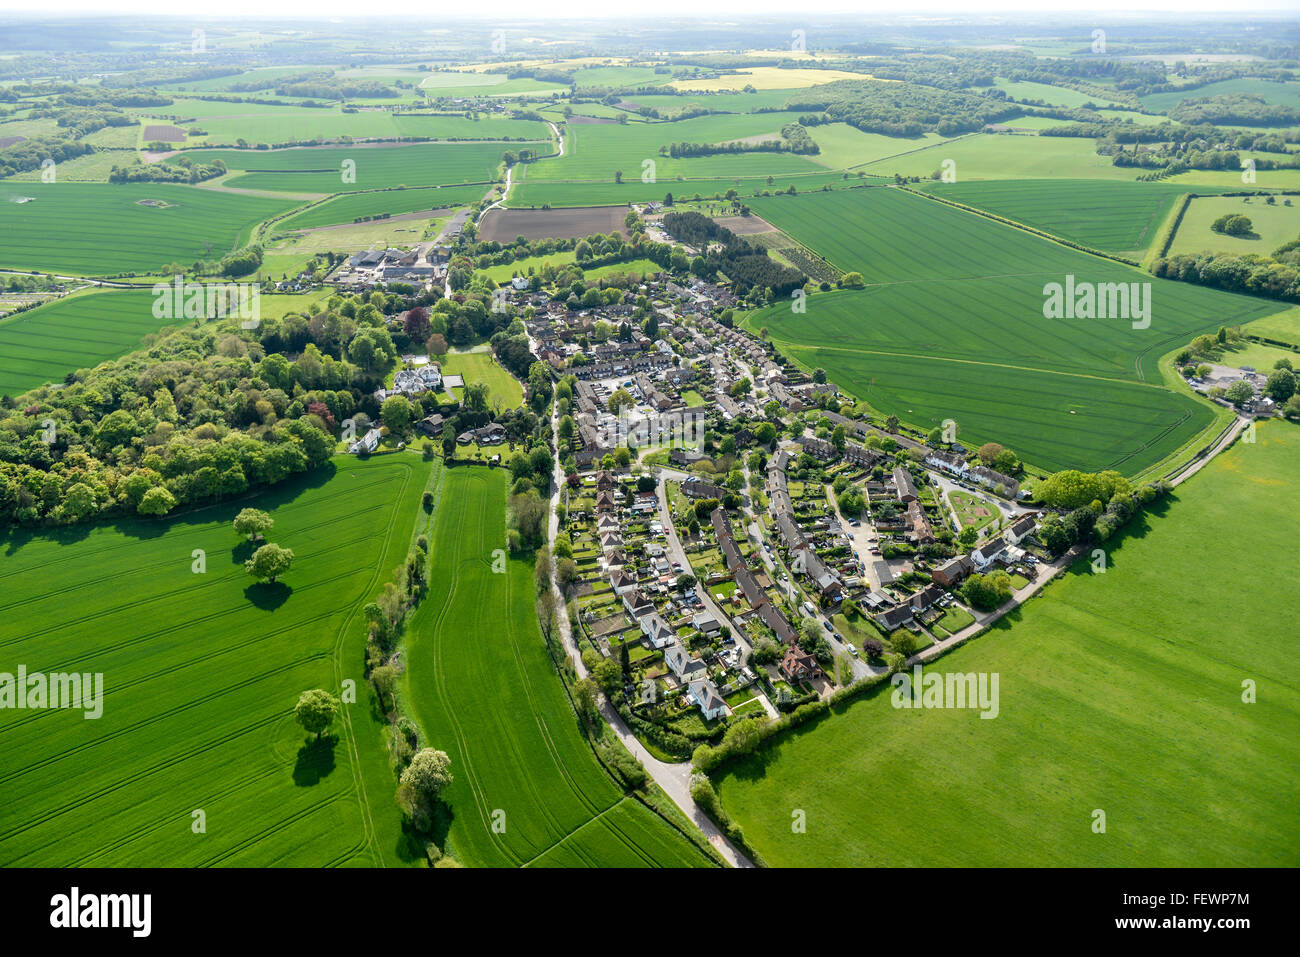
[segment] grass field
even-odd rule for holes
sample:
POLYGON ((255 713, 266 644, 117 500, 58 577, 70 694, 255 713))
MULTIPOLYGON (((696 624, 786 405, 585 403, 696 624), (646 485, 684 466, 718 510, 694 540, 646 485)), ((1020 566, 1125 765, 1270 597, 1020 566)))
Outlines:
POLYGON ((449 353, 442 363, 443 374, 461 374, 467 383, 482 382, 489 387, 489 405, 499 399, 504 410, 520 406, 523 401, 522 384, 497 362, 489 351, 482 352, 449 353))
POLYGON ((668 123, 636 124, 572 125, 567 130, 564 156, 540 160, 528 169, 527 180, 613 182, 616 170, 623 170, 625 180, 640 181, 646 160, 653 160, 656 177, 661 181, 677 175, 699 178, 715 178, 817 171, 823 168, 810 158, 788 153, 739 153, 675 159, 660 155, 659 148, 675 142, 718 143, 779 131, 782 125, 798 120, 798 113, 781 112, 761 114, 721 114, 668 123))
POLYGON ((1293 477, 1300 466, 1300 431, 1284 423, 1268 423, 1254 445, 1238 444, 1178 491, 1176 500, 1109 548, 1108 571, 1094 576, 1087 558, 1009 621, 930 666, 940 672, 999 672, 1001 709, 996 720, 981 720, 973 710, 895 710, 888 689, 779 740, 773 746, 724 770, 717 784, 722 803, 767 861, 774 866, 1295 866, 1300 863, 1300 806, 1294 794, 1294 769, 1300 762, 1300 681, 1291 619, 1279 601, 1275 567, 1292 553, 1293 477), (1207 560, 1205 530, 1230 525, 1262 563, 1226 564, 1207 560), (1258 703, 1242 703, 1244 679, 1258 682, 1258 703), (791 834, 794 809, 806 811, 807 834, 791 834), (1105 811, 1106 833, 1092 833, 1093 813, 1105 811))
POLYGON ((231 170, 248 170, 242 175, 232 177, 225 182, 232 188, 297 192, 301 193, 350 191, 404 186, 432 186, 487 182, 495 179, 503 152, 512 146, 499 143, 465 143, 461 144, 424 144, 404 146, 307 148, 271 151, 224 150, 188 152, 196 162, 221 158, 231 170), (343 173, 347 161, 354 165, 345 169, 355 174, 352 182, 344 182, 343 173))
POLYGON ((79 275, 113 275, 124 272, 154 272, 173 260, 189 263, 202 258, 217 259, 246 242, 254 224, 292 207, 293 202, 165 184, 0 184, 0 267, 36 269, 79 275), (166 207, 141 205, 141 200, 160 200, 166 207), (32 196, 33 202, 14 201, 32 196))
POLYGON ((153 299, 149 291, 122 290, 89 292, 73 296, 0 320, 0 394, 15 396, 47 382, 61 383, 67 373, 117 358, 134 349, 146 335, 168 325, 184 324, 185 320, 155 319, 152 309, 153 299))
POLYGON ((999 77, 996 81, 996 87, 1017 100, 1028 101, 1038 100, 1053 105, 1073 108, 1080 107, 1087 103, 1099 106, 1107 105, 1116 101, 1091 95, 1069 88, 1028 81, 1012 81, 999 77))
POLYGON ((1152 278, 1134 269, 1084 254, 979 216, 890 188, 754 200, 754 210, 843 269, 863 272, 868 289, 811 295, 801 315, 778 303, 749 315, 745 326, 755 332, 766 327, 783 351, 810 368, 823 367, 840 388, 885 412, 928 429, 951 417, 957 420, 965 441, 1000 440, 1043 469, 1116 467, 1131 475, 1178 449, 1214 419, 1210 407, 1159 388, 1158 358, 1198 333, 1280 311, 1278 304, 1152 278), (1043 318, 1044 284, 1064 281, 1069 274, 1081 282, 1152 282, 1151 327, 1136 330, 1128 319, 1052 320, 1043 318), (866 221, 872 229, 853 229, 866 221))
POLYGON ((1169 250, 1170 254, 1195 253, 1207 250, 1240 255, 1255 254, 1267 255, 1284 243, 1300 238, 1300 205, 1284 206, 1280 199, 1275 205, 1267 205, 1260 197, 1252 197, 1248 203, 1243 197, 1199 197, 1191 202, 1183 217, 1169 250), (1245 236, 1232 236, 1214 232, 1210 225, 1225 213, 1246 215, 1252 222, 1253 232, 1245 236))
POLYGON ((436 527, 431 546, 431 589, 407 631, 406 692, 428 742, 449 753, 455 780, 444 796, 450 810, 436 839, 463 863, 476 866, 692 866, 709 864, 707 857, 633 798, 626 796, 597 762, 584 738, 541 638, 536 618, 531 557, 507 560, 504 574, 493 574, 494 550, 505 550, 505 506, 508 472, 460 465, 443 471, 435 511, 436 527))
POLYGON ((935 133, 929 133, 913 138, 894 137, 864 132, 844 123, 831 123, 813 127, 809 131, 821 151, 812 158, 821 165, 834 169, 841 169, 858 166, 916 149, 937 145, 944 142, 944 138, 935 133))
POLYGON ((1175 106, 1185 98, 1199 99, 1206 97, 1240 94, 1249 94, 1263 97, 1266 103, 1300 108, 1300 83, 1271 81, 1258 78, 1235 78, 1204 85, 1196 88, 1150 94, 1141 98, 1144 107, 1163 112, 1175 106))
POLYGON ((276 230, 307 229, 339 224, 351 224, 357 217, 381 215, 387 213, 395 216, 411 212, 447 208, 476 202, 486 194, 487 186, 463 186, 459 187, 433 187, 346 194, 329 200, 277 223, 276 230))
POLYGON ((1130 182, 1098 180, 1069 180, 989 181, 928 184, 924 189, 944 198, 981 209, 1095 249, 1139 259, 1155 238, 1174 203, 1189 188, 1165 183, 1130 182))
POLYGON ((382 725, 372 721, 363 667, 364 622, 361 609, 407 552, 430 466, 412 455, 389 455, 362 462, 348 459, 245 501, 216 506, 161 522, 126 521, 47 533, 9 532, 0 580, 0 670, 102 672, 103 716, 95 721, 69 710, 0 711, 0 746, 8 757, 0 774, 7 799, 0 808, 0 862, 7 866, 308 866, 400 864, 400 817, 393 804, 394 781, 379 743, 382 725), (230 528, 235 512, 249 504, 269 511, 277 523, 269 538, 295 550, 295 565, 277 586, 254 586, 241 565, 250 548, 230 528), (345 677, 357 681, 358 695, 320 746, 293 721, 292 708, 302 690, 321 687, 338 692, 345 677), (192 833, 192 811, 206 812, 206 834, 192 833), (195 549, 206 552, 206 574, 191 571, 195 549))

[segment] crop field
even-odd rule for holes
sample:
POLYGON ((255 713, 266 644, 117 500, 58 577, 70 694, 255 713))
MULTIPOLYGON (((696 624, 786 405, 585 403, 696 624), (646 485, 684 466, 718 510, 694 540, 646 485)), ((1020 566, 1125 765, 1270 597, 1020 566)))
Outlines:
POLYGON ((276 223, 276 230, 308 229, 340 224, 350 224, 359 217, 389 214, 395 216, 413 212, 440 210, 476 202, 484 196, 487 190, 486 186, 462 186, 458 187, 431 187, 344 194, 276 223))
POLYGON ((736 74, 728 74, 714 78, 701 80, 688 78, 674 81, 671 86, 686 91, 739 90, 748 85, 758 91, 781 90, 798 90, 840 80, 858 80, 873 79, 869 74, 841 70, 786 68, 760 66, 741 70, 736 74))
POLYGON ((632 797, 625 796, 592 754, 542 641, 536 618, 531 557, 507 559, 505 574, 493 574, 494 551, 506 554, 505 508, 508 472, 460 465, 442 472, 435 511, 436 526, 431 545, 431 587, 407 631, 406 692, 428 743, 448 752, 455 780, 443 795, 451 814, 444 815, 445 843, 457 860, 472 866, 702 866, 711 863, 701 852, 632 797))
POLYGON ((0 575, 0 671, 103 673, 103 713, 97 721, 71 710, 0 711, 0 746, 7 758, 0 773, 6 799, 0 807, 0 862, 7 866, 310 866, 399 864, 400 820, 361 671, 364 624, 361 609, 407 552, 430 466, 411 455, 388 455, 361 462, 348 458, 247 500, 207 508, 162 521, 127 520, 48 533, 10 531, 0 575), (269 538, 295 551, 294 567, 275 585, 254 585, 241 565, 251 549, 230 527, 235 513, 250 504, 269 511, 276 522, 269 538), (318 745, 296 723, 291 712, 300 692, 317 686, 338 693, 344 677, 355 680, 360 693, 318 745), (206 815, 206 834, 191 831, 196 809, 206 815), (193 572, 198 549, 206 555, 206 572, 193 572))
POLYGON ((797 192, 813 192, 827 187, 839 189, 879 180, 854 173, 820 171, 786 175, 693 179, 659 179, 651 183, 643 183, 638 175, 620 183, 574 183, 543 181, 526 178, 513 182, 509 200, 510 207, 550 205, 554 207, 588 206, 594 204, 622 205, 663 200, 668 193, 676 199, 688 200, 697 195, 703 197, 724 196, 728 190, 735 189, 740 197, 747 200, 762 191, 774 192, 794 187, 797 192))
POLYGON ((1140 259, 1155 238, 1178 197, 1189 191, 1187 187, 1163 183, 1081 180, 989 181, 927 185, 926 190, 946 199, 970 205, 1098 250, 1140 259))
POLYGON ((782 350, 810 368, 821 367, 845 391, 900 419, 929 428, 953 417, 969 440, 1001 441, 1041 468, 1117 468, 1131 475, 1169 454, 1214 420, 1210 407, 1161 388, 1158 359, 1198 333, 1280 312, 1279 304, 1149 277, 1135 269, 1084 254, 978 216, 890 188, 754 200, 754 211, 845 270, 861 270, 870 285, 866 290, 813 294, 801 315, 778 303, 751 314, 744 322, 751 331, 766 328, 782 350), (1152 282, 1150 328, 1136 329, 1128 319, 1045 319, 1043 313, 1045 283, 1065 283, 1067 274, 1090 283, 1152 282), (854 222, 871 224, 868 229, 851 229, 854 222))
POLYGON ((1169 250, 1170 254, 1195 253, 1207 250, 1240 255, 1259 254, 1267 256, 1281 244, 1300 238, 1300 205, 1285 206, 1280 199, 1275 205, 1267 205, 1262 198, 1222 197, 1199 197, 1191 202, 1183 217, 1169 250), (1225 214, 1239 214, 1250 218, 1253 228, 1252 232, 1242 236, 1232 236, 1212 231, 1211 224, 1225 214))
POLYGON ((0 320, 0 395, 15 396, 47 382, 61 383, 67 373, 120 357, 138 346, 143 337, 167 325, 177 324, 176 320, 155 318, 152 309, 153 298, 149 291, 122 290, 79 294, 0 320))
POLYGON ((958 182, 973 179, 987 179, 1096 178, 1134 181, 1138 171, 1113 166, 1109 157, 1096 155, 1094 143, 1091 139, 1009 134, 972 134, 919 151, 877 161, 864 167, 870 172, 891 176, 896 173, 924 178, 939 170, 945 160, 952 160, 958 182))
POLYGON ((586 125, 569 126, 565 140, 565 155, 541 160, 528 169, 529 180, 613 182, 616 171, 622 170, 626 180, 640 180, 645 170, 644 161, 651 160, 659 181, 679 175, 701 178, 750 175, 755 176, 820 170, 824 168, 808 157, 789 153, 754 152, 673 159, 659 154, 659 148, 675 142, 720 143, 779 131, 783 125, 797 120, 799 114, 783 112, 760 114, 729 114, 706 116, 670 123, 586 125))
POLYGON ((178 99, 175 104, 162 108, 153 107, 132 111, 147 123, 163 120, 176 123, 184 128, 200 128, 205 134, 188 141, 218 145, 235 145, 240 138, 252 143, 288 143, 346 136, 357 138, 391 138, 405 136, 419 136, 440 139, 497 139, 512 138, 545 139, 550 133, 549 127, 538 121, 494 117, 472 120, 460 115, 440 115, 410 112, 397 114, 384 110, 361 110, 345 114, 340 107, 318 108, 261 104, 178 99))
POLYGON ((185 153, 197 162, 221 159, 231 170, 247 170, 246 174, 230 178, 225 184, 231 188, 329 193, 401 186, 428 186, 486 182, 495 179, 502 155, 509 146, 499 143, 468 143, 373 147, 298 148, 270 151, 223 150, 202 150, 185 153), (355 181, 346 183, 342 177, 346 161, 354 163, 355 181))
POLYGON ((890 687, 777 740, 773 746, 722 770, 716 784, 722 803, 766 861, 775 866, 953 866, 978 861, 987 866, 1300 866, 1300 808, 1294 799, 1294 770, 1300 763, 1300 684, 1291 619, 1279 609, 1276 582, 1247 566, 1205 562, 1205 529, 1232 526, 1265 563, 1285 562, 1292 549, 1294 475, 1300 467, 1300 431, 1285 422, 1261 425, 1256 444, 1237 444, 1177 491, 1175 502, 1141 518, 1136 529, 1109 545, 1106 574, 1092 574, 1087 556, 1025 608, 931 666, 936 672, 1000 674, 998 717, 984 721, 975 710, 904 710, 892 708, 890 687), (1243 678, 1258 682, 1258 701, 1243 705, 1243 678), (807 833, 791 834, 792 810, 806 812, 807 833), (1092 832, 1094 811, 1105 811, 1105 834, 1092 832))
POLYGON ((0 266, 21 269, 38 269, 82 275, 112 275, 124 272, 155 272, 172 261, 191 262, 203 258, 218 258, 246 242, 254 224, 292 207, 293 202, 167 184, 11 183, 0 187, 0 266), (142 200, 161 201, 165 206, 141 205, 142 200))

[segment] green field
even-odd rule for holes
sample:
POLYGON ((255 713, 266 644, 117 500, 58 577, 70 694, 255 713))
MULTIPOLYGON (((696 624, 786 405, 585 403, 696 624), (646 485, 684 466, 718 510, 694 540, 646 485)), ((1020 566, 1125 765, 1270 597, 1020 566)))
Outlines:
POLYGON ((34 269, 79 275, 114 275, 124 272, 155 273, 173 260, 187 263, 206 258, 216 259, 247 242, 253 224, 291 208, 294 202, 167 184, 0 184, 0 267, 34 269), (162 201, 166 207, 140 205, 142 200, 162 201), (34 201, 19 203, 14 200, 28 197, 34 201))
POLYGON ((1280 199, 1275 205, 1268 205, 1259 197, 1246 198, 1240 197, 1199 197, 1192 200, 1181 221, 1169 250, 1170 254, 1196 253, 1207 250, 1238 255, 1258 254, 1266 256, 1282 244, 1300 238, 1300 205, 1285 206, 1280 199), (1210 225, 1224 214, 1241 214, 1252 220, 1253 232, 1244 236, 1232 236, 1214 232, 1210 225))
POLYGON ((152 309, 153 299, 150 291, 100 291, 76 295, 0 320, 0 394, 15 396, 47 382, 61 383, 67 373, 117 358, 134 349, 143 337, 165 326, 178 324, 176 320, 154 318, 152 309))
POLYGON ((591 752, 543 643, 535 614, 532 557, 507 559, 505 574, 493 574, 494 551, 506 549, 505 507, 508 472, 461 465, 442 472, 435 511, 436 527, 431 549, 431 588, 407 631, 406 693, 422 728, 422 738, 450 755, 455 781, 443 796, 449 808, 436 839, 462 863, 478 866, 701 866, 711 863, 703 853, 615 784, 591 752))
POLYGON ((1179 490, 1175 500, 1111 546, 1106 574, 1093 575, 1086 557, 1037 601, 931 667, 940 672, 999 672, 1000 715, 985 721, 973 710, 895 710, 889 687, 724 769, 716 785, 723 804, 764 858, 773 866, 1300 866, 1300 804, 1295 799, 1294 770, 1300 763, 1300 681, 1292 620, 1280 601, 1274 561, 1288 562, 1294 525, 1292 483, 1300 462, 1300 433, 1291 424, 1262 425, 1256 445, 1238 444, 1179 490), (1205 530, 1230 526, 1262 563, 1246 567, 1206 560, 1205 530), (806 811, 807 834, 791 834, 793 810, 806 811), (1258 683, 1258 703, 1242 703, 1244 679, 1258 683), (1093 813, 1105 811, 1106 833, 1092 833, 1093 813))
POLYGON ((1107 105, 1114 102, 1108 98, 1093 96, 1070 88, 1028 81, 1012 81, 999 77, 996 81, 996 87, 1015 99, 1023 101, 1041 101, 1047 104, 1072 108, 1080 107, 1088 103, 1098 106, 1107 105))
POLYGON ((1177 198, 1189 191, 1187 187, 1161 183, 1092 180, 988 181, 928 184, 924 189, 944 198, 993 213, 1098 250, 1139 259, 1155 238, 1177 198))
POLYGON ((1162 112, 1177 106, 1183 99, 1198 99, 1209 97, 1239 94, 1261 95, 1267 103, 1300 109, 1300 83, 1271 81, 1258 78, 1236 78, 1208 84, 1195 88, 1150 94, 1142 97, 1143 107, 1162 112))
POLYGON ((407 553, 430 467, 411 455, 389 455, 361 462, 349 458, 244 501, 214 506, 161 522, 129 520, 49 533, 9 531, 0 579, 0 670, 103 673, 103 717, 94 721, 70 710, 0 711, 0 746, 9 757, 0 773, 6 799, 0 807, 0 862, 7 866, 309 866, 402 864, 400 816, 393 803, 393 787, 362 671, 364 626, 361 610, 407 553), (269 511, 277 523, 269 538, 295 550, 295 565, 277 586, 256 586, 241 567, 250 549, 230 528, 235 512, 249 504, 269 511), (301 691, 319 686, 338 692, 345 677, 357 682, 358 695, 319 746, 293 720, 292 709, 301 691), (192 811, 206 812, 206 834, 192 833, 192 811), (191 571, 195 549, 206 552, 206 574, 191 571))
POLYGON ((187 130, 198 127, 205 135, 188 139, 186 144, 236 145, 241 138, 252 144, 281 144, 342 137, 389 139, 416 136, 440 139, 498 139, 511 138, 544 139, 550 134, 549 127, 538 121, 490 117, 472 121, 461 115, 439 115, 410 112, 394 113, 386 109, 362 110, 346 113, 338 106, 323 108, 232 102, 178 99, 172 106, 129 111, 141 117, 144 124, 172 122, 187 130))
POLYGON ((575 183, 542 181, 526 178, 513 182, 509 202, 510 207, 518 208, 548 204, 554 207, 600 205, 619 205, 637 202, 662 201, 668 193, 676 199, 688 200, 697 194, 703 197, 723 196, 733 188, 746 201, 760 191, 780 191, 792 186, 800 193, 819 191, 825 186, 837 189, 877 180, 873 177, 860 179, 855 173, 817 171, 811 173, 765 176, 741 176, 725 179, 658 179, 652 183, 643 183, 638 176, 629 178, 620 184, 612 181, 597 183, 575 183))
POLYGON ((231 170, 247 170, 245 174, 232 177, 224 184, 233 188, 298 192, 302 193, 351 191, 402 186, 431 186, 489 182, 496 178, 503 152, 512 147, 499 143, 466 143, 462 144, 424 144, 403 146, 303 148, 269 151, 229 150, 197 150, 184 154, 199 162, 221 159, 231 170), (344 182, 343 175, 345 161, 355 164, 347 170, 355 173, 354 182, 344 182))
POLYGON ((350 224, 359 217, 380 215, 387 213, 395 216, 407 213, 452 207, 476 202, 484 196, 487 190, 486 186, 463 186, 459 187, 432 187, 343 194, 276 223, 276 230, 308 229, 340 224, 350 224))
POLYGON ((797 120, 798 113, 779 112, 762 114, 721 114, 668 123, 636 124, 571 125, 567 128, 564 156, 540 160, 528 170, 529 181, 613 182, 616 170, 622 170, 627 181, 641 181, 645 160, 653 160, 656 177, 661 181, 679 175, 696 178, 715 178, 817 171, 824 168, 810 158, 789 153, 749 152, 673 159, 659 154, 659 147, 675 142, 718 143, 764 134, 777 133, 783 125, 797 120))
POLYGON ((1000 440, 1043 469, 1116 467, 1131 475, 1169 455, 1214 421, 1209 406, 1162 389, 1157 359, 1198 333, 1280 311, 1275 303, 1152 278, 1134 269, 1076 251, 982 217, 893 189, 863 189, 850 192, 754 200, 754 210, 843 269, 862 271, 870 286, 864 290, 812 295, 801 315, 779 302, 748 316, 745 327, 757 332, 765 327, 783 351, 809 368, 823 367, 840 388, 881 410, 928 429, 951 417, 957 421, 965 441, 1000 440), (1152 282, 1150 328, 1136 329, 1125 319, 1068 320, 1043 318, 1044 284, 1063 283, 1069 274, 1081 282, 1152 282))
POLYGON ((520 382, 499 364, 490 352, 449 353, 442 363, 443 374, 461 374, 467 383, 481 382, 487 385, 489 392, 489 405, 499 400, 504 410, 514 408, 523 403, 523 391, 520 382))
POLYGON ((870 172, 891 176, 896 173, 924 178, 941 168, 945 159, 953 162, 958 182, 975 179, 1102 178, 1133 181, 1137 174, 1135 170, 1113 166, 1109 157, 1096 155, 1093 139, 1007 134, 974 134, 916 152, 878 161, 865 167, 870 172))

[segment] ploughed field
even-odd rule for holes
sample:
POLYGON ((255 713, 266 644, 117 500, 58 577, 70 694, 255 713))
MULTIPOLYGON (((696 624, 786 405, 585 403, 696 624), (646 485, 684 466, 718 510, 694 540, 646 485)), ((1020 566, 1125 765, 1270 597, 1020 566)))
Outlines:
POLYGON ((393 790, 362 669, 365 624, 360 611, 407 552, 430 467, 413 455, 389 455, 362 462, 349 458, 256 496, 161 521, 130 520, 44 533, 9 531, 0 572, 0 671, 103 673, 103 717, 88 721, 79 710, 0 710, 0 864, 8 866, 307 866, 400 864, 401 833, 393 790), (267 509, 276 522, 267 538, 295 551, 294 567, 275 585, 255 585, 242 566, 252 547, 231 529, 240 507, 267 509), (356 681, 359 703, 348 705, 319 745, 294 721, 293 708, 301 691, 319 687, 338 694, 344 677, 356 681), (194 810, 206 812, 206 834, 192 831, 194 810), (196 549, 206 555, 206 573, 193 572, 196 549))
POLYGON ((461 863, 477 866, 704 866, 712 863, 700 849, 615 784, 593 755, 542 639, 536 617, 532 558, 506 558, 506 471, 463 465, 444 470, 436 495, 435 528, 430 547, 430 590, 407 629, 406 695, 422 728, 421 741, 448 752, 455 780, 443 795, 448 810, 440 815, 436 837, 461 863), (493 573, 494 561, 505 563, 503 573, 493 573))
POLYGON ((714 774, 722 804, 767 861, 774 866, 1156 866, 1298 866, 1300 810, 1294 796, 1294 771, 1300 760, 1300 680, 1293 623, 1294 602, 1252 564, 1212 562, 1206 536, 1230 527, 1264 566, 1287 562, 1295 521, 1291 486, 1300 463, 1300 430, 1287 422, 1260 425, 1257 444, 1238 443, 1177 490, 1175 498, 1107 547, 1107 571, 1095 575, 1087 555, 1036 600, 925 670, 936 673, 999 673, 998 717, 984 720, 978 710, 895 709, 889 686, 714 774), (793 811, 805 811, 806 833, 791 833, 793 811), (1256 702, 1243 702, 1243 681, 1255 685, 1256 702), (1097 810, 1105 813, 1105 833, 1093 833, 1097 810))
POLYGON ((1043 468, 1117 469, 1134 475, 1176 451, 1215 421, 1210 406, 1165 388, 1157 361, 1198 334, 1281 311, 1281 304, 1151 277, 1137 269, 1077 251, 976 214, 888 187, 753 200, 754 211, 843 270, 862 272, 867 288, 809 295, 802 314, 779 302, 750 314, 744 322, 753 333, 766 328, 777 346, 808 368, 822 367, 841 389, 926 430, 954 418, 966 444, 995 440, 1015 448, 1026 461, 1043 468), (1072 275, 1076 289, 1090 283, 1109 307, 1108 284, 1140 284, 1128 318, 1046 318, 1043 311, 1049 284, 1066 285, 1072 275), (1146 300, 1142 284, 1150 284, 1150 321, 1146 329, 1135 302, 1146 300))

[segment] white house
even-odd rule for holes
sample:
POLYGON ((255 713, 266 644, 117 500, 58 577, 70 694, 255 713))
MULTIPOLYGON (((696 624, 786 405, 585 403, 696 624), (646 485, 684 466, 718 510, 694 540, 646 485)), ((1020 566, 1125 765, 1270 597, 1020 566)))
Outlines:
POLYGON ((674 675, 684 683, 688 683, 698 678, 705 678, 708 669, 702 661, 689 655, 683 646, 675 642, 665 650, 665 662, 674 675))
POLYGON ((690 682, 688 686, 688 699, 700 709, 704 719, 718 719, 726 716, 729 709, 712 682, 706 679, 698 679, 690 682))
POLYGON ((1014 545, 1018 545, 1026 538, 1033 533, 1036 528, 1036 522, 1033 516, 1025 516, 1015 523, 1005 532, 1005 536, 1010 543, 1014 545))
POLYGON ((971 553, 971 557, 981 572, 993 565, 997 558, 1006 548, 1006 542, 1001 538, 997 538, 971 553))
POLYGON ((369 453, 373 453, 378 449, 380 442, 381 434, 379 428, 370 428, 362 438, 355 441, 349 448, 349 452, 353 454, 358 454, 362 452, 369 453))
POLYGON ((650 641, 651 645, 657 649, 667 648, 675 642, 677 637, 671 626, 656 612, 652 611, 639 619, 642 632, 650 641))

